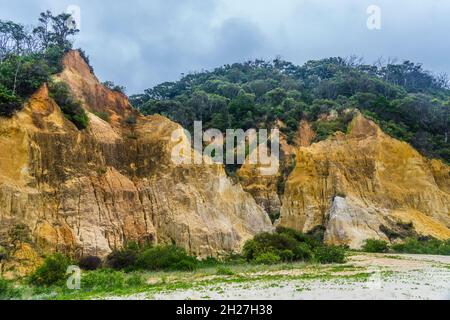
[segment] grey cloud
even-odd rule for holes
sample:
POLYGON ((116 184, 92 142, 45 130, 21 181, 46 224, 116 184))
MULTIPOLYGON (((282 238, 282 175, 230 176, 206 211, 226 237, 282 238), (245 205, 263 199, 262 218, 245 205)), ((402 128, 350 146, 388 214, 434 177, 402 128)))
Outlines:
POLYGON ((450 2, 437 0, 422 1, 418 0, 350 0, 346 1, 330 0, 270 0, 266 1, 252 0, 241 1, 235 0, 187 0, 183 1, 171 0, 98 1, 92 0, 0 0, 0 18, 18 21, 27 24, 35 23, 40 12, 47 9, 57 12, 64 11, 68 5, 78 5, 81 9, 82 29, 75 45, 84 48, 89 55, 99 78, 126 85, 130 94, 139 92, 146 88, 164 81, 177 80, 181 73, 205 69, 253 58, 272 58, 279 55, 299 65, 309 59, 317 59, 332 56, 347 56, 353 54, 364 56, 367 62, 372 62, 379 56, 407 59, 424 63, 425 67, 437 72, 450 72, 450 43, 447 39, 450 28, 448 21, 450 14, 450 2), (372 4, 380 5, 382 12, 382 30, 370 32, 366 27, 366 8, 372 4))

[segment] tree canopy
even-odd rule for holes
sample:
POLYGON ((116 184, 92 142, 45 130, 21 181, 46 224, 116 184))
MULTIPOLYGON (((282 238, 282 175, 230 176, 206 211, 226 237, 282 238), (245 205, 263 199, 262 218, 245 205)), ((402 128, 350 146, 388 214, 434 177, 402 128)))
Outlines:
MULTIPOLYGON (((36 27, 27 28, 23 25, 10 21, 0 21, 0 116, 12 116, 16 111, 21 109, 25 100, 45 83, 51 83, 51 76, 62 71, 62 58, 67 51, 72 49, 71 37, 77 34, 79 30, 70 25, 70 15, 65 13, 54 15, 49 11, 41 13, 36 27)), ((50 94, 58 93, 60 107, 67 117, 80 129, 87 126, 87 117, 79 103, 73 100, 68 89, 62 86, 50 85, 50 88, 59 88, 50 94)), ((89 65, 88 57, 80 50, 81 55, 89 65)))
POLYGON ((179 81, 162 83, 130 98, 133 105, 146 114, 158 113, 166 116, 191 130, 194 120, 202 120, 205 129, 212 128, 223 130, 230 128, 272 128, 279 119, 287 126, 283 130, 291 142, 295 136, 300 119, 310 120, 317 132, 317 140, 324 139, 337 130, 345 130, 349 120, 343 111, 349 108, 357 108, 374 120, 390 135, 410 143, 427 156, 441 158, 450 163, 450 148, 448 140, 450 97, 449 83, 446 75, 435 75, 423 69, 422 65, 408 61, 400 63, 378 61, 372 65, 364 64, 361 59, 333 57, 328 59, 309 61, 301 66, 279 59, 271 61, 256 60, 222 66, 211 71, 204 71, 183 76, 179 81), (330 111, 334 109, 339 116, 331 121, 322 121, 319 116, 330 111))

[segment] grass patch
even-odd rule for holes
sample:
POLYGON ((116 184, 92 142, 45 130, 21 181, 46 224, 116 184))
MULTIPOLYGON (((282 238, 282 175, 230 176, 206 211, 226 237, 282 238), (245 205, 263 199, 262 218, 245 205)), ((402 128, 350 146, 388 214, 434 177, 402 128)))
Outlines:
POLYGON ((256 265, 252 263, 229 265, 224 265, 217 267, 204 267, 193 272, 185 271, 125 271, 106 269, 101 269, 93 271, 82 271, 81 286, 80 290, 70 290, 66 288, 65 284, 59 283, 52 286, 39 288, 29 287, 33 292, 33 298, 66 300, 81 299, 101 299, 107 297, 118 297, 141 294, 150 298, 158 294, 165 294, 180 290, 198 290, 223 291, 226 285, 236 285, 251 288, 257 283, 261 285, 288 281, 365 281, 373 274, 351 265, 343 265, 325 266, 302 262, 282 263, 274 265, 256 265), (336 274, 344 271, 354 271, 347 274, 336 274), (293 273, 278 272, 292 269, 293 273))
POLYGON ((231 268, 223 266, 218 266, 217 269, 216 274, 219 275, 226 275, 230 276, 235 275, 235 273, 231 268))
POLYGON ((19 299, 21 298, 22 294, 21 292, 12 281, 10 281, 0 278, 0 300, 4 300, 19 299))
POLYGON ((400 253, 420 254, 443 255, 450 255, 450 239, 443 241, 435 239, 421 239, 407 238, 404 243, 396 244, 391 246, 392 251, 400 253))
POLYGON ((443 255, 450 255, 450 239, 446 240, 439 240, 434 238, 426 237, 419 238, 407 238, 401 243, 394 244, 389 246, 388 243, 382 240, 371 239, 367 239, 362 249, 363 252, 380 253, 391 252, 395 253, 416 254, 443 255))
POLYGON ((362 248, 363 251, 371 253, 383 253, 387 252, 389 248, 387 242, 383 240, 373 239, 367 239, 364 244, 362 248))

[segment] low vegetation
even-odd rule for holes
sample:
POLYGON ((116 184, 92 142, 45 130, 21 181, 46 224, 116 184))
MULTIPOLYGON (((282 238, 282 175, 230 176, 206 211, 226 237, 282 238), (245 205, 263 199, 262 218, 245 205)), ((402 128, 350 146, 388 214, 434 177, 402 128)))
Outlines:
MULTIPOLYGON (((263 264, 267 268, 273 268, 277 265, 287 267, 296 263, 343 263, 345 259, 345 248, 323 245, 321 233, 317 231, 310 235, 304 234, 287 228, 279 228, 273 233, 262 233, 246 243, 242 254, 230 254, 219 259, 211 257, 201 260, 187 253, 184 249, 174 245, 159 245, 130 243, 123 248, 112 251, 104 261, 94 256, 84 256, 76 261, 60 253, 56 253, 47 257, 38 269, 22 281, 22 286, 29 286, 34 293, 47 295, 55 291, 64 294, 72 292, 65 286, 69 276, 67 272, 69 266, 78 265, 82 270, 81 286, 80 291, 86 293, 127 290, 134 290, 145 286, 144 273, 190 273, 197 270, 212 270, 212 274, 230 277, 237 276, 237 272, 253 270, 263 264)), ((0 299, 10 299, 19 298, 23 293, 11 282, 4 280, 0 280, 0 299)), ((17 234, 22 234, 22 228, 17 228, 17 234)))
MULTIPOLYGON (((76 261, 58 253, 48 256, 41 267, 22 281, 14 282, 0 279, 0 299, 21 299, 26 293, 35 296, 53 298, 56 294, 59 298, 88 297, 105 294, 123 294, 129 292, 150 292, 191 287, 194 279, 213 276, 217 284, 224 282, 235 282, 265 280, 264 276, 256 276, 248 277, 244 275, 270 270, 275 271, 301 268, 305 273, 297 276, 303 279, 332 278, 332 273, 350 270, 355 273, 359 269, 351 265, 345 265, 347 249, 343 247, 323 245, 321 230, 315 230, 311 235, 285 228, 277 228, 276 232, 259 234, 245 244, 242 255, 232 254, 218 259, 211 257, 201 260, 188 254, 185 250, 174 245, 157 245, 130 243, 123 248, 113 251, 104 261, 94 256, 86 256, 76 261), (66 272, 69 265, 79 265, 82 269, 80 290, 67 289, 66 282, 69 276, 66 272), (320 264, 336 264, 321 267, 320 264)), ((401 244, 390 245, 383 240, 367 239, 363 250, 370 252, 394 252, 450 255, 450 241, 441 241, 434 239, 411 239, 401 244)), ((199 284, 207 284, 207 280, 201 280, 199 284)), ((270 279, 275 279, 277 275, 270 275, 270 279)))
POLYGON ((8 300, 18 298, 20 298, 21 294, 20 290, 17 289, 12 281, 8 281, 4 279, 0 278, 0 300, 8 300))
POLYGON ((125 95, 126 93, 126 88, 125 86, 117 85, 114 82, 110 81, 106 81, 102 83, 105 87, 113 91, 118 92, 125 95))
POLYGON ((71 259, 59 253, 57 253, 46 258, 44 262, 34 273, 30 275, 29 280, 30 283, 36 286, 46 286, 59 285, 64 284, 67 278, 67 269, 70 265, 75 263, 71 259))
POLYGON ((345 249, 341 247, 324 245, 320 240, 311 235, 307 235, 291 229, 278 227, 275 233, 263 233, 255 236, 254 239, 248 241, 244 246, 243 251, 243 255, 248 261, 253 263, 274 264, 279 262, 308 261, 315 261, 321 263, 341 263, 345 262, 345 249))
POLYGON ((87 114, 83 108, 81 102, 75 99, 71 93, 69 86, 63 82, 49 82, 49 94, 55 101, 59 106, 67 119, 73 123, 79 130, 87 128, 89 121, 87 114))
POLYGON ((408 238, 402 242, 390 245, 386 241, 373 239, 367 239, 361 251, 376 253, 380 253, 391 252, 396 253, 419 254, 442 255, 450 255, 450 239, 444 241, 432 238, 424 237, 426 238, 408 238))
POLYGON ((436 239, 420 239, 408 238, 405 242, 397 244, 392 245, 391 248, 394 252, 402 253, 419 254, 446 255, 450 255, 450 239, 445 241, 441 241, 436 239))
POLYGON ((388 244, 387 242, 383 240, 373 239, 367 239, 364 244, 362 250, 366 252, 375 253, 383 253, 388 251, 388 244))
POLYGON ((162 270, 175 270, 194 271, 198 266, 198 261, 194 256, 188 255, 184 249, 173 245, 160 246, 142 245, 135 243, 130 243, 125 248, 113 251, 106 259, 106 266, 116 270, 124 270, 128 271, 135 270, 149 270, 153 271, 162 270))
MULTIPOLYGON (((82 107, 80 102, 73 98, 67 86, 62 83, 52 83, 52 76, 62 71, 62 60, 65 53, 72 49, 71 37, 80 31, 69 26, 68 22, 72 17, 68 14, 64 13, 54 16, 49 10, 40 14, 38 25, 31 28, 11 21, 0 21, 0 116, 11 117, 23 107, 25 101, 45 83, 49 83, 50 94, 61 108, 67 119, 73 122, 79 130, 86 128, 88 123, 88 118, 82 107)), ((82 58, 89 64, 88 56, 79 48, 82 58)))
POLYGON ((85 273, 82 278, 82 290, 87 291, 104 291, 121 289, 137 287, 143 285, 144 281, 143 277, 138 274, 128 275, 126 273, 114 270, 108 269, 102 269, 91 272, 85 273))

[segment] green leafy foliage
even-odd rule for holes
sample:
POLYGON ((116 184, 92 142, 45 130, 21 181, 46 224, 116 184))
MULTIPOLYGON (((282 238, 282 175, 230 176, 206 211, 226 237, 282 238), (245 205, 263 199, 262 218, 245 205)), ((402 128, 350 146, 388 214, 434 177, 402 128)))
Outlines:
POLYGON ((22 295, 21 294, 20 290, 16 289, 13 282, 0 278, 0 300, 20 299, 22 295))
POLYGON ((5 116, 9 117, 13 115, 15 111, 20 109, 22 104, 22 103, 21 99, 17 96, 10 90, 0 84, 0 116, 5 116))
POLYGON ((265 252, 260 254, 259 254, 255 257, 254 262, 258 264, 268 264, 266 265, 276 264, 280 262, 281 261, 281 257, 275 253, 273 252, 265 252))
POLYGON ((345 122, 340 118, 335 120, 329 121, 316 121, 313 126, 313 128, 316 134, 315 141, 319 141, 327 139, 330 136, 334 133, 338 131, 342 132, 346 132, 347 127, 349 123, 350 122, 345 122))
POLYGON ((31 30, 20 24, 9 21, 0 20, 0 36, 2 40, 0 44, 0 115, 9 117, 22 108, 23 102, 40 87, 50 80, 51 75, 62 71, 62 59, 65 53, 73 47, 68 38, 78 33, 78 29, 70 28, 67 22, 71 16, 67 14, 54 15, 49 11, 41 13, 38 26, 31 30))
POLYGON ((449 84, 445 77, 436 76, 424 70, 422 65, 407 61, 398 64, 390 63, 383 65, 365 65, 355 59, 330 58, 322 60, 310 61, 301 66, 277 59, 270 62, 258 60, 224 66, 213 70, 186 75, 176 82, 167 82, 146 90, 143 94, 131 96, 131 102, 145 114, 159 113, 170 118, 192 131, 193 120, 203 120, 204 129, 216 128, 221 130, 243 128, 273 128, 278 118, 286 125, 282 130, 289 142, 293 142, 300 119, 306 119, 312 122, 317 133, 316 142, 325 139, 336 131, 345 132, 350 119, 346 108, 357 108, 376 121, 384 131, 396 138, 410 143, 426 156, 441 158, 450 163, 450 147, 448 141, 448 128, 450 128, 450 95, 449 84), (329 113, 333 110, 337 113, 335 119, 322 120, 320 115, 329 113))
POLYGON ((81 258, 80 257, 78 264, 81 269, 85 270, 89 270, 89 271, 98 269, 100 268, 102 264, 102 260, 98 257, 94 256, 85 256, 81 258))
POLYGON ((388 251, 389 247, 387 242, 383 240, 373 239, 367 239, 364 244, 362 248, 362 250, 366 252, 377 253, 383 253, 388 251))
POLYGON ((198 267, 199 263, 196 258, 196 257, 188 255, 184 249, 173 245, 166 245, 156 246, 144 245, 142 246, 135 243, 131 243, 122 249, 113 251, 107 258, 107 265, 117 270, 170 270, 193 271, 198 267))
POLYGON ((385 241, 381 240, 371 239, 366 240, 362 250, 366 252, 394 252, 398 253, 419 254, 444 255, 450 255, 450 240, 440 240, 430 237, 409 237, 400 242, 390 245, 385 241))
POLYGON ((113 83, 115 82, 110 81, 106 81, 102 83, 105 87, 113 91, 118 92, 122 94, 125 94, 126 92, 126 88, 123 86, 117 85, 113 83))
POLYGON ((124 248, 120 249, 114 250, 107 256, 106 261, 107 266, 116 270, 129 270, 135 267, 139 251, 141 250, 140 246, 136 243, 128 243, 124 248))
POLYGON ((83 49, 80 48, 76 50, 79 52, 79 53, 81 57, 85 62, 88 66, 90 70, 91 73, 94 74, 94 69, 90 62, 90 58, 89 57, 83 49))
POLYGON ((275 233, 263 233, 256 235, 253 239, 246 242, 243 249, 243 255, 248 261, 265 264, 274 264, 281 261, 285 262, 300 261, 309 261, 316 260, 321 263, 341 263, 345 262, 345 249, 341 247, 329 246, 324 245, 321 241, 314 236, 305 234, 292 229, 284 228, 279 227, 275 233))
POLYGON ((81 289, 87 291, 102 290, 121 289, 125 287, 126 282, 126 278, 123 272, 107 269, 101 269, 92 272, 88 272, 83 275, 81 281, 81 289))
POLYGON ((66 273, 69 266, 73 264, 71 259, 59 253, 55 254, 47 257, 42 265, 33 273, 29 277, 29 282, 34 285, 39 286, 49 286, 62 284, 66 280, 68 276, 66 273))
POLYGON ((346 260, 346 253, 345 248, 338 246, 319 246, 321 247, 317 247, 314 253, 315 254, 315 258, 318 262, 323 264, 336 263, 344 263, 346 260))
POLYGON ((51 82, 49 85, 49 93, 50 95, 60 107, 67 119, 74 123, 77 128, 81 130, 87 128, 89 121, 89 119, 80 102, 73 97, 67 84, 63 82, 51 82))
POLYGON ((228 275, 230 276, 236 274, 231 269, 225 266, 218 266, 216 270, 216 274, 219 275, 228 275))
POLYGON ((444 241, 432 238, 419 239, 413 238, 408 238, 402 243, 392 245, 391 248, 394 252, 402 253, 417 254, 447 255, 450 255, 450 239, 444 241))
POLYGON ((188 255, 184 249, 173 245, 169 245, 165 246, 158 246, 146 248, 139 254, 136 262, 136 266, 138 269, 149 270, 176 270, 191 271, 197 268, 197 262, 196 258, 188 255))

